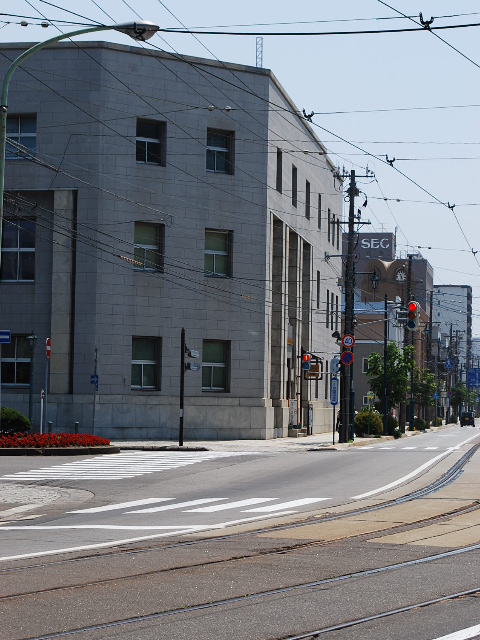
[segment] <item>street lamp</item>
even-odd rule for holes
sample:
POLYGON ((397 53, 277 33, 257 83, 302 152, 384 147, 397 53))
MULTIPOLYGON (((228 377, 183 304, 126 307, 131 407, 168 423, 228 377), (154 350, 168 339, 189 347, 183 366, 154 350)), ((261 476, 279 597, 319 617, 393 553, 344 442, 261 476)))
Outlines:
POLYGON ((1 267, 1 252, 3 225, 5 161, 6 135, 7 109, 8 89, 10 80, 14 72, 25 60, 38 51, 50 45, 65 39, 84 34, 101 31, 114 30, 125 34, 138 41, 145 41, 149 39, 159 30, 159 26, 147 21, 142 22, 124 23, 112 26, 102 25, 85 28, 56 36, 33 46, 24 52, 11 63, 5 75, 2 86, 0 109, 0 269, 1 267))
POLYGON ((33 380, 34 358, 34 352, 37 340, 37 337, 32 330, 30 335, 26 337, 29 343, 31 357, 30 360, 30 371, 29 394, 29 407, 28 418, 31 426, 32 422, 33 394, 33 380))

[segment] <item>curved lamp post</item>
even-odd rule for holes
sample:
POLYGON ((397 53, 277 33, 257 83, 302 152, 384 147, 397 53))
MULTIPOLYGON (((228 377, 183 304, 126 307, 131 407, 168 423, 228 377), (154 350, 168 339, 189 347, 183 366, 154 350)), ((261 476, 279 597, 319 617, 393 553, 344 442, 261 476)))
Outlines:
POLYGON ((37 44, 25 51, 12 62, 6 73, 2 84, 0 110, 0 268, 1 266, 1 252, 3 225, 3 212, 5 161, 6 135, 7 109, 8 89, 10 80, 14 72, 25 60, 38 51, 46 47, 59 41, 79 35, 100 31, 113 30, 123 33, 138 41, 145 41, 152 37, 159 29, 159 26, 147 21, 127 23, 109 26, 103 25, 85 28, 57 36, 37 44))

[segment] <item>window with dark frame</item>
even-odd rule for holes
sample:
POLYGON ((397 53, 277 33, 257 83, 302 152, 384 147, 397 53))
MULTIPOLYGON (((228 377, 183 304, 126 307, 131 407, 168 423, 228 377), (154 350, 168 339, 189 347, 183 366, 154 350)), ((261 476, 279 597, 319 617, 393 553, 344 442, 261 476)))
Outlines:
POLYGON ((335 293, 331 292, 331 310, 330 325, 330 329, 333 330, 334 328, 334 294, 335 293))
POLYGON ((161 121, 141 119, 137 119, 136 134, 136 159, 137 163, 153 164, 162 166, 166 166, 166 123, 161 121))
POLYGON ((231 231, 205 229, 205 236, 204 263, 204 275, 211 277, 220 277, 227 278, 232 277, 232 256, 233 234, 231 231))
POLYGON ((327 214, 327 241, 330 242, 331 240, 331 211, 328 207, 327 214))
POLYGON ((164 272, 164 224, 151 223, 136 221, 134 228, 134 250, 135 268, 143 271, 164 272))
POLYGON ((156 337, 139 337, 133 336, 132 341, 131 389, 150 390, 160 390, 160 356, 161 350, 160 343, 160 339, 156 337))
POLYGON ((295 165, 292 165, 292 204, 293 207, 297 208, 298 200, 298 189, 297 178, 298 174, 297 169, 295 165))
POLYGON ((280 193, 282 193, 283 185, 283 158, 281 149, 277 148, 276 167, 276 190, 280 193))
POLYGON ((10 344, 3 344, 1 350, 1 385, 7 387, 28 387, 30 383, 31 351, 29 341, 27 335, 12 335, 10 344))
POLYGON ((311 212, 311 188, 310 183, 307 179, 306 181, 305 190, 305 215, 306 219, 310 220, 311 212))
POLYGON ((0 282, 33 282, 35 277, 35 221, 32 219, 20 219, 4 218, 3 223, 3 228, 1 254, 0 282))
POLYGON ((322 197, 320 193, 318 195, 318 204, 317 217, 318 215, 317 223, 318 229, 322 229, 322 222, 321 218, 322 212, 322 197))
POLYGON ((330 322, 330 292, 327 288, 326 308, 326 326, 328 329, 330 322))
POLYGON ((234 172, 234 145, 235 135, 233 131, 228 131, 216 129, 207 129, 206 172, 228 174, 232 175, 234 172))
POLYGON ((229 392, 229 358, 230 344, 228 341, 208 340, 204 340, 202 352, 202 391, 221 392, 229 392))
POLYGON ((366 374, 367 372, 368 374, 368 357, 364 358, 362 358, 362 373, 366 374))
POLYGON ((317 270, 317 274, 316 291, 316 308, 319 309, 320 309, 320 271, 317 270))
POLYGON ((7 116, 6 129, 6 137, 5 160, 16 160, 33 156, 36 154, 36 116, 32 115, 27 115, 13 116, 7 116), (21 147, 26 149, 22 151, 21 147))

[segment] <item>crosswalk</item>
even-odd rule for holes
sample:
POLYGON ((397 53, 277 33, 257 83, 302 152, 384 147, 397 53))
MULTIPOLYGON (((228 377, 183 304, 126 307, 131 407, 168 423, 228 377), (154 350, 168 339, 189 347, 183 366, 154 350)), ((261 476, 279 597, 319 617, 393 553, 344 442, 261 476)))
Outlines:
MULTIPOLYGON (((203 452, 131 451, 113 455, 103 455, 38 469, 34 469, 1 476, 1 480, 27 481, 44 480, 67 480, 71 481, 80 480, 117 480, 131 478, 195 464, 201 462, 230 457, 247 455, 246 452, 223 452, 215 451, 203 452)), ((249 452, 248 455, 256 455, 249 452)))
POLYGON ((435 451, 441 449, 441 447, 435 446, 422 447, 420 446, 403 446, 405 447, 389 446, 367 445, 365 446, 359 447, 359 451, 369 450, 390 451, 411 451, 415 450, 420 451, 435 451))

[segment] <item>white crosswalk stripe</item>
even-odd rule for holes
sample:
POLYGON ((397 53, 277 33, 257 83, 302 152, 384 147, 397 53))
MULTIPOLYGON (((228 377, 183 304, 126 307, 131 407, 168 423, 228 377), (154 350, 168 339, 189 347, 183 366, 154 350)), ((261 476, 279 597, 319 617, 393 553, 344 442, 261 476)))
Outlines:
POLYGON ((227 457, 250 455, 257 455, 256 453, 238 452, 220 452, 216 451, 204 452, 153 452, 136 452, 122 452, 118 454, 109 454, 48 467, 1 476, 2 480, 26 481, 45 480, 117 480, 135 477, 194 464, 201 462, 227 457))

